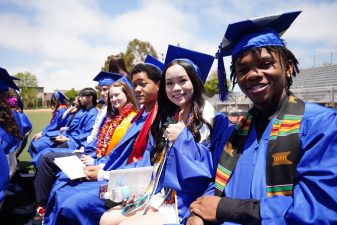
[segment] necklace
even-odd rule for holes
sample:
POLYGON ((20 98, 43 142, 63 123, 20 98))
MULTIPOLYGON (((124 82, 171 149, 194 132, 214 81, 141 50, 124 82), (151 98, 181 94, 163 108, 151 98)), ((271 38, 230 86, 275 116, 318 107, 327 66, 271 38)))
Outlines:
POLYGON ((133 111, 133 108, 131 104, 126 104, 123 108, 119 113, 119 114, 114 117, 113 116, 109 116, 104 123, 102 127, 99 131, 96 153, 97 158, 104 156, 108 149, 109 143, 116 129, 124 119, 126 117, 133 111))

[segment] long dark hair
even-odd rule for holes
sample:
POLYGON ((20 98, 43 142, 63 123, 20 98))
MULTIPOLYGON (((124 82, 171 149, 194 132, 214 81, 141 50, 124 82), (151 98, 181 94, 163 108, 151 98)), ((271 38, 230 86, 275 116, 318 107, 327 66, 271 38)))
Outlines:
POLYGON ((297 59, 293 53, 288 49, 286 47, 278 46, 267 46, 265 47, 257 48, 253 48, 247 51, 242 54, 233 62, 232 63, 230 68, 231 70, 230 80, 232 81, 232 85, 233 89, 237 81, 235 69, 235 63, 239 60, 245 55, 249 54, 250 53, 255 57, 258 59, 261 59, 261 54, 262 48, 265 48, 268 52, 270 54, 273 52, 279 55, 283 63, 283 65, 287 65, 287 62, 291 61, 293 65, 293 68, 292 73, 290 77, 286 76, 287 82, 287 90, 288 92, 293 82, 292 77, 296 77, 296 75, 300 72, 299 69, 298 65, 299 63, 297 59))
POLYGON ((54 93, 51 98, 51 105, 54 109, 54 112, 57 110, 61 103, 62 104, 66 104, 65 100, 64 102, 59 101, 55 96, 55 93, 54 93))
POLYGON ((179 107, 169 100, 166 93, 166 86, 165 77, 167 69, 173 65, 177 64, 183 67, 187 73, 192 83, 193 87, 194 93, 191 100, 192 102, 192 118, 187 127, 192 134, 196 142, 200 141, 201 136, 199 130, 203 124, 206 124, 211 131, 212 129, 211 125, 203 118, 203 108, 205 104, 204 93, 205 93, 203 84, 201 80, 198 76, 193 66, 186 62, 181 60, 175 60, 167 65, 162 74, 160 82, 158 97, 158 111, 154 121, 151 127, 151 133, 154 138, 154 146, 151 152, 151 162, 154 163, 158 161, 161 154, 164 150, 165 145, 165 141, 163 138, 163 134, 166 128, 164 124, 169 117, 174 117, 179 110, 179 107))
POLYGON ((97 102, 97 92, 92 88, 83 88, 81 91, 80 89, 79 96, 91 96, 92 98, 92 102, 93 106, 96 106, 97 102))
POLYGON ((23 138, 22 137, 18 124, 17 124, 13 114, 8 103, 6 101, 6 94, 2 92, 0 92, 0 124, 2 128, 12 136, 17 138, 21 140, 23 138))

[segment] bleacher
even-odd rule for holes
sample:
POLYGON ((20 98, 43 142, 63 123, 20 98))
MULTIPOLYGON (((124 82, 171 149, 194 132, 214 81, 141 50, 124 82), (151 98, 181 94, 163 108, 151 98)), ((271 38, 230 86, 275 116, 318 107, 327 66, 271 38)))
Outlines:
POLYGON ((337 87, 337 64, 333 64, 331 65, 327 65, 311 68, 302 69, 298 75, 298 76, 293 79, 293 84, 290 90, 295 89, 306 89, 328 87, 328 88, 333 87, 337 87))
POLYGON ((337 100, 337 64, 330 64, 317 67, 311 68, 302 69, 296 78, 293 79, 293 84, 290 90, 297 96, 302 99, 306 101, 314 102, 320 104, 331 107, 335 107, 337 100))

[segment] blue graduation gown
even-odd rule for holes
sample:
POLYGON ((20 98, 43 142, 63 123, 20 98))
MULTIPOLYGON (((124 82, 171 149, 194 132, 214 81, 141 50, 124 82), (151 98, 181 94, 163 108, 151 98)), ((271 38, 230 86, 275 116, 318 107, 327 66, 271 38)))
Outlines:
MULTIPOLYGON (((57 130, 53 130, 46 132, 44 132, 44 136, 48 137, 49 138, 55 137, 61 135, 67 135, 65 134, 70 133, 73 131, 78 128, 79 123, 82 117, 83 119, 84 117, 88 111, 84 110, 85 109, 81 109, 76 113, 74 118, 69 126, 70 127, 64 127, 67 129, 63 131, 57 130)), ((34 144, 36 145, 35 142, 34 144)))
POLYGON ((19 112, 18 112, 15 110, 11 110, 14 118, 18 127, 20 131, 21 135, 24 135, 24 131, 22 121, 20 117, 19 112))
POLYGON ((11 151, 14 151, 20 144, 20 140, 14 137, 9 134, 0 126, 0 150, 7 154, 11 151))
POLYGON ((83 114, 79 120, 78 125, 75 127, 70 126, 68 130, 66 131, 65 136, 69 138, 68 142, 67 140, 69 148, 73 149, 77 149, 81 147, 81 146, 85 146, 87 143, 86 139, 90 134, 93 128, 98 111, 94 106, 93 108, 88 111, 87 110, 85 114, 83 114))
MULTIPOLYGON (((9 169, 8 162, 6 156, 6 155, 2 149, 0 149, 0 204, 1 204, 5 196, 9 182, 10 179, 9 174, 9 169)), ((1 129, 0 131, 2 131, 1 127, 0 129, 1 129)), ((2 142, 1 144, 3 144, 2 142)), ((2 148, 2 145, 1 146, 2 148)))
MULTIPOLYGON (((300 128, 300 143, 302 156, 297 166, 297 181, 292 196, 281 196, 267 197, 266 190, 266 157, 269 137, 274 119, 269 124, 264 133, 259 144, 256 139, 257 136, 254 128, 249 132, 243 153, 240 158, 225 189, 226 196, 231 198, 242 199, 256 199, 260 200, 260 214, 262 224, 337 224, 337 196, 336 192, 337 182, 337 162, 336 158, 337 148, 337 111, 332 109, 325 108, 316 104, 306 103, 305 109, 300 128)), ((216 151, 218 160, 224 145, 227 140, 223 140, 222 143, 216 151)), ((225 224, 234 224, 232 223, 222 223, 225 224)))
POLYGON ((66 125, 66 120, 62 119, 63 113, 68 109, 66 108, 60 108, 58 109, 57 109, 53 118, 49 124, 43 129, 42 134, 43 136, 46 132, 58 130, 62 127, 66 125))
POLYGON ((42 133, 41 137, 37 140, 32 139, 32 140, 28 149, 28 151, 32 157, 34 156, 36 152, 33 150, 32 145, 33 145, 35 150, 38 151, 52 145, 53 142, 49 139, 51 138, 47 136, 48 132, 59 131, 60 128, 66 125, 66 121, 62 119, 62 118, 63 113, 68 109, 64 108, 60 108, 58 109, 57 109, 53 118, 49 124, 41 131, 42 133))
MULTIPOLYGON (((96 157, 96 153, 95 153, 97 148, 98 140, 97 135, 96 138, 91 141, 84 146, 84 154, 89 155, 94 158, 96 157)), ((74 149, 70 148, 49 148, 48 151, 53 152, 73 152, 74 149)), ((73 120, 73 121, 75 124, 77 120, 78 122, 78 118, 76 116, 73 120)), ((95 121, 93 128, 93 130, 95 125, 96 127, 97 120, 97 116, 95 120, 95 121)), ((102 121, 98 122, 102 125, 100 125, 101 127, 104 123, 102 121)), ((87 139, 85 140, 88 140, 88 136, 87 139)), ((103 120, 104 121, 105 117, 103 120)), ((46 150, 45 152, 47 152, 46 150)))
MULTIPOLYGON (((55 183, 47 204, 44 225, 59 224, 98 224, 101 216, 106 210, 104 206, 104 201, 99 198, 99 186, 107 183, 107 181, 77 182, 71 181, 64 177, 63 173, 59 173, 60 178, 55 183)), ((103 170, 114 170, 126 165, 129 156, 133 148, 134 143, 148 115, 148 114, 141 116, 135 123, 134 121, 124 136, 115 148, 111 151, 109 156, 105 158, 106 164, 103 170)))
MULTIPOLYGON (((172 146, 168 151, 166 165, 163 176, 159 183, 157 191, 159 191, 163 187, 170 188, 176 191, 177 198, 178 212, 179 219, 184 223, 189 214, 189 207, 191 203, 199 197, 206 191, 211 180, 214 175, 213 156, 209 143, 196 143, 190 131, 186 127, 180 134, 172 146)), ((222 121, 222 126, 227 127, 230 125, 226 115, 222 121)), ((218 120, 216 115, 214 122, 215 125, 218 120)), ((225 132, 225 135, 229 136, 230 132, 225 132)))
POLYGON ((5 152, 1 149, 0 150, 0 205, 5 197, 7 189, 9 182, 9 169, 7 160, 5 152))
POLYGON ((2 202, 8 186, 10 178, 9 175, 9 169, 8 162, 6 156, 6 155, 9 151, 14 150, 20 144, 20 140, 18 139, 13 137, 9 134, 0 126, 0 177, 0 202, 2 202))
MULTIPOLYGON (((94 124, 97 114, 97 110, 95 107, 87 111, 80 112, 78 118, 75 117, 70 127, 62 134, 68 138, 67 145, 68 143, 68 148, 57 148, 54 152, 71 152, 74 150, 86 145, 86 139, 90 134, 94 124)), ((37 153, 32 153, 32 159, 31 163, 38 167, 41 157, 48 152, 54 151, 53 148, 55 144, 49 137, 45 136, 38 139, 42 141, 34 142, 34 147, 37 147, 36 143, 39 143, 39 148, 37 153)), ((56 134, 60 131, 55 131, 52 133, 56 134)))
POLYGON ((20 118, 23 130, 23 134, 25 134, 31 130, 32 129, 32 125, 29 119, 25 113, 23 112, 18 112, 18 114, 20 118))

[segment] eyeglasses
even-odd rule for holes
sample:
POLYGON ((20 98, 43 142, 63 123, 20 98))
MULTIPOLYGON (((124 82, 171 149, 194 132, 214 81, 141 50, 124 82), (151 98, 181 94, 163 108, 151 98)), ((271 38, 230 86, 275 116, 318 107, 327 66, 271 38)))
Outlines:
POLYGON ((132 203, 129 204, 123 207, 121 213, 123 214, 121 215, 126 215, 131 213, 135 211, 147 203, 149 199, 149 195, 145 195, 140 198, 139 198, 132 203))

